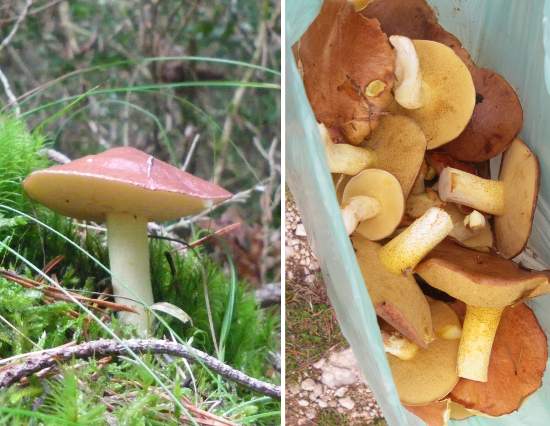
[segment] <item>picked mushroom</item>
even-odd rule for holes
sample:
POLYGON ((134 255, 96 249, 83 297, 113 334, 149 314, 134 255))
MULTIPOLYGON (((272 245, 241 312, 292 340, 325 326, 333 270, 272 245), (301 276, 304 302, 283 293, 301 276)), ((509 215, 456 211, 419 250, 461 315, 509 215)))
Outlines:
POLYGON ((512 258, 519 254, 525 246, 530 235, 537 200, 539 185, 539 166, 537 158, 521 140, 516 139, 505 153, 503 157, 498 181, 482 178, 457 169, 447 167, 442 171, 438 184, 439 197, 444 201, 452 202, 468 206, 477 210, 495 215, 495 228, 496 246, 500 254, 506 258, 512 258))
POLYGON ((379 253, 379 258, 382 264, 391 272, 395 274, 402 274, 413 270, 416 265, 453 230, 453 223, 451 218, 447 212, 440 208, 432 207, 427 210, 422 216, 417 219, 403 231, 383 246, 379 253))
POLYGON ((517 410, 528 396, 532 394, 541 387, 548 357, 547 338, 532 310, 524 302, 504 309, 495 338, 490 359, 488 373, 488 379, 486 383, 461 378, 450 395, 451 399, 468 410, 492 416, 500 416, 517 410))
POLYGON ((392 234, 399 224, 403 215, 405 203, 400 183, 394 176, 385 170, 375 169, 366 169, 349 180, 344 189, 342 197, 342 215, 348 236, 355 232, 373 241, 382 239, 392 234))
POLYGON ((330 173, 349 175, 355 175, 367 168, 373 166, 376 161, 376 155, 372 150, 343 143, 336 143, 332 142, 330 135, 326 127, 321 123, 319 127, 324 146, 330 173))
POLYGON ((153 303, 153 297, 149 265, 149 249, 146 224, 150 221, 166 221, 198 213, 212 204, 229 198, 232 194, 218 186, 194 176, 134 148, 124 147, 111 149, 100 154, 87 156, 63 165, 59 165, 34 172, 25 179, 23 186, 29 197, 63 215, 82 220, 106 222, 110 265, 114 296, 123 298, 118 301, 132 306, 139 314, 122 313, 122 320, 135 325, 141 334, 147 333, 149 321, 145 308, 153 303))
POLYGON ((374 307, 377 314, 380 317, 406 338, 420 347, 425 348, 434 340, 434 334, 429 305, 424 295, 412 275, 395 275, 386 270, 378 260, 378 253, 382 247, 378 244, 355 234, 352 238, 352 243, 356 252, 357 260, 374 307))
POLYGON ((471 75, 469 70, 452 49, 443 44, 427 40, 412 40, 404 36, 392 35, 389 39, 397 52, 396 77, 397 79, 395 93, 397 103, 404 108, 396 108, 399 112, 413 118, 422 129, 426 137, 428 149, 434 149, 451 141, 461 133, 470 120, 475 104, 475 90, 471 75), (419 67, 414 66, 418 61, 419 67))
POLYGON ((443 400, 432 402, 426 405, 405 405, 406 409, 424 421, 427 426, 447 426, 451 415, 451 400, 447 398, 443 400))
POLYGON ((410 360, 415 356, 419 349, 418 345, 408 339, 396 330, 390 329, 382 326, 380 326, 383 342, 385 352, 389 353, 403 360, 410 360))
POLYGON ((458 371, 460 377, 483 382, 487 382, 487 372, 494 338, 504 308, 526 298, 534 297, 550 292, 550 285, 547 275, 521 269, 517 264, 491 253, 482 253, 461 247, 449 241, 442 241, 416 268, 416 273, 431 286, 443 291, 466 304, 467 308, 458 357, 458 371))
POLYGON ((391 92, 394 80, 394 53, 385 34, 380 28, 378 21, 366 18, 354 10, 354 6, 347 1, 327 0, 323 2, 320 13, 309 27, 299 42, 297 49, 297 56, 302 65, 304 85, 309 100, 318 122, 325 124, 329 128, 334 128, 341 132, 349 143, 356 145, 361 143, 376 126, 381 112, 385 111, 393 99, 391 92))
POLYGON ((403 115, 386 115, 380 119, 378 127, 374 130, 364 145, 376 155, 376 167, 387 171, 397 178, 401 185, 405 199, 407 198, 412 188, 421 168, 426 150, 426 139, 422 130, 416 122, 410 118, 403 115))
MULTIPOLYGON (((402 403, 409 405, 425 405, 441 399, 450 393, 458 381, 457 370, 457 355, 459 339, 445 339, 436 335, 435 340, 426 348, 420 348, 415 356, 409 360, 402 360, 390 354, 387 355, 395 384, 402 403)), ((430 305, 432 321, 435 329, 440 329, 447 326, 460 328, 460 322, 455 312, 445 303, 438 301, 432 301, 430 305)))

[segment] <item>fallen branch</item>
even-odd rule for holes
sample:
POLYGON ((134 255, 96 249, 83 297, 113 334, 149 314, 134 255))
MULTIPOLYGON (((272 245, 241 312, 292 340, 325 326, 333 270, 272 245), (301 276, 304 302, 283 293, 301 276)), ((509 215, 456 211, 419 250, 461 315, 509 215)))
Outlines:
POLYGON ((72 346, 54 348, 45 353, 31 356, 22 362, 4 367, 0 372, 0 388, 5 388, 35 373, 64 361, 68 361, 75 358, 79 359, 100 358, 108 356, 126 355, 129 349, 140 354, 166 354, 187 359, 189 361, 201 363, 226 379, 231 380, 257 392, 281 400, 281 390, 279 386, 255 379, 223 363, 217 359, 199 350, 174 342, 156 339, 132 339, 121 342, 114 340, 101 339, 72 346))

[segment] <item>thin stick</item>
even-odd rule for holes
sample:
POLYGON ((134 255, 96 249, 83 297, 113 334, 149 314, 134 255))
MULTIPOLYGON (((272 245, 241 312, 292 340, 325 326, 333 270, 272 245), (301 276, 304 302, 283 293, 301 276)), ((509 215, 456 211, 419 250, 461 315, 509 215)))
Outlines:
POLYGON ((27 0, 25 5, 22 11, 11 30, 8 34, 0 44, 0 51, 8 45, 11 41, 18 29, 20 25, 27 15, 27 13, 29 8, 32 4, 33 0, 27 0))
POLYGON ((156 339, 132 339, 121 342, 114 340, 102 339, 67 347, 59 347, 38 355, 29 357, 23 362, 8 366, 0 372, 0 388, 4 388, 13 384, 41 370, 54 366, 59 362, 68 361, 75 358, 80 359, 87 359, 95 357, 126 355, 129 349, 140 354, 166 354, 184 358, 193 362, 198 361, 218 374, 229 380, 233 381, 257 392, 281 400, 281 390, 279 386, 255 379, 221 362, 215 358, 199 350, 175 342, 156 339))

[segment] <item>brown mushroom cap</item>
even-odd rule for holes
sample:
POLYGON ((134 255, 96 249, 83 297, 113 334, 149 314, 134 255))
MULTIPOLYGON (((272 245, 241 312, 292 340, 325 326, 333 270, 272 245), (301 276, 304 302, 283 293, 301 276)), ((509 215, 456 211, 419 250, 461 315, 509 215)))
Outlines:
POLYGON ((522 269, 515 263, 491 253, 483 253, 462 247, 449 241, 445 240, 429 253, 424 260, 416 268, 416 272, 427 282, 432 286, 472 306, 494 308, 503 308, 526 298, 550 292, 550 285, 547 276, 543 273, 533 272, 522 269))
POLYGON ((514 90, 503 77, 491 70, 487 69, 476 68, 472 73, 476 91, 476 106, 471 120, 461 134, 444 148, 446 152, 450 153, 454 158, 464 161, 480 162, 494 157, 506 150, 519 132, 523 124, 523 111, 518 97, 514 90))
POLYGON ((525 143, 517 138, 510 146, 503 156, 499 178, 504 184, 504 196, 505 214, 495 217, 495 234, 496 246, 500 254, 506 258, 513 258, 523 250, 531 233, 532 224, 536 207, 539 189, 540 171, 538 160, 525 143))
MULTIPOLYGON (((402 403, 409 405, 424 405, 444 398, 454 387, 458 381, 457 368, 457 355, 459 343, 459 339, 447 340, 436 335, 436 339, 425 349, 419 349, 418 353, 410 360, 405 361, 391 355, 387 355, 396 387, 402 403)), ((433 326, 436 331, 446 326, 455 326, 460 328, 460 322, 455 312, 443 302, 433 301, 430 305, 433 326)))
POLYGON ((378 259, 378 252, 382 246, 355 234, 351 239, 356 252, 357 260, 363 275, 372 302, 378 315, 403 335, 421 347, 427 347, 434 337, 429 305, 426 299, 412 275, 395 275, 386 270, 378 259))
POLYGON ((493 344, 488 373, 488 379, 486 383, 461 378, 451 393, 451 399, 457 402, 466 408, 475 410, 493 416, 499 416, 510 413, 518 409, 526 397, 533 393, 541 386, 548 356, 547 339, 531 309, 526 304, 522 303, 504 310, 493 344))
POLYGON ((451 414, 450 404, 451 404, 450 399, 445 399, 441 401, 436 401, 426 405, 410 406, 405 405, 405 408, 412 413, 423 420, 427 426, 446 426, 451 414))
POLYGON ((405 199, 407 198, 413 186, 422 164, 427 145, 426 138, 420 127, 415 121, 408 117, 401 115, 388 115, 381 118, 379 126, 373 131, 365 145, 376 153, 377 160, 376 167, 387 171, 397 178, 401 185, 405 199))
POLYGON ((419 125, 423 131, 427 140, 427 149, 434 149, 449 142, 458 136, 464 130, 472 115, 475 104, 475 90, 472 78, 469 70, 452 49, 441 43, 428 40, 414 40, 413 42, 418 56, 422 78, 422 107, 415 109, 407 109, 400 107, 396 107, 397 111, 414 119, 419 125))
POLYGON ((393 233, 399 224, 404 213, 405 205, 405 201, 400 183, 392 174, 384 170, 378 169, 366 169, 361 172, 350 179, 345 186, 342 197, 342 206, 345 206, 353 197, 362 196, 366 196, 376 199, 380 205, 380 212, 375 216, 359 223, 354 232, 374 241, 379 240, 387 237, 393 233))
POLYGON ((345 135, 348 143, 359 144, 377 124, 379 114, 392 101, 391 90, 393 86, 395 57, 386 35, 381 31, 379 23, 375 20, 366 18, 355 11, 352 4, 346 1, 326 0, 323 4, 321 11, 299 42, 298 51, 298 59, 301 63, 306 92, 317 120, 330 128, 335 128, 345 135), (377 81, 383 83, 371 96, 367 95, 369 84, 377 81))
POLYGON ((151 221, 160 221, 171 220, 199 212, 211 204, 231 197, 231 193, 218 186, 194 176, 134 148, 123 147, 111 149, 97 155, 90 155, 63 165, 56 166, 34 172, 26 178, 23 184, 26 193, 33 199, 63 215, 83 220, 104 221, 108 213, 126 213, 144 217, 151 221))
POLYGON ((442 152, 438 150, 432 151, 426 151, 426 160, 429 165, 433 167, 438 175, 440 174, 445 167, 450 167, 465 171, 469 173, 478 175, 477 169, 474 165, 464 162, 457 160, 452 156, 446 152, 442 152))

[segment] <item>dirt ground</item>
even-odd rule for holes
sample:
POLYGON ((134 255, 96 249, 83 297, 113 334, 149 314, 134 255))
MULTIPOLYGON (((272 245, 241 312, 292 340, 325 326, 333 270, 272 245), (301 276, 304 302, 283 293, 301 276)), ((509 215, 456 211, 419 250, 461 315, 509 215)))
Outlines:
POLYGON ((371 392, 360 376, 353 355, 341 333, 332 308, 326 294, 318 263, 308 244, 304 228, 290 192, 287 191, 285 215, 286 259, 286 425, 385 425, 381 412, 371 392))

